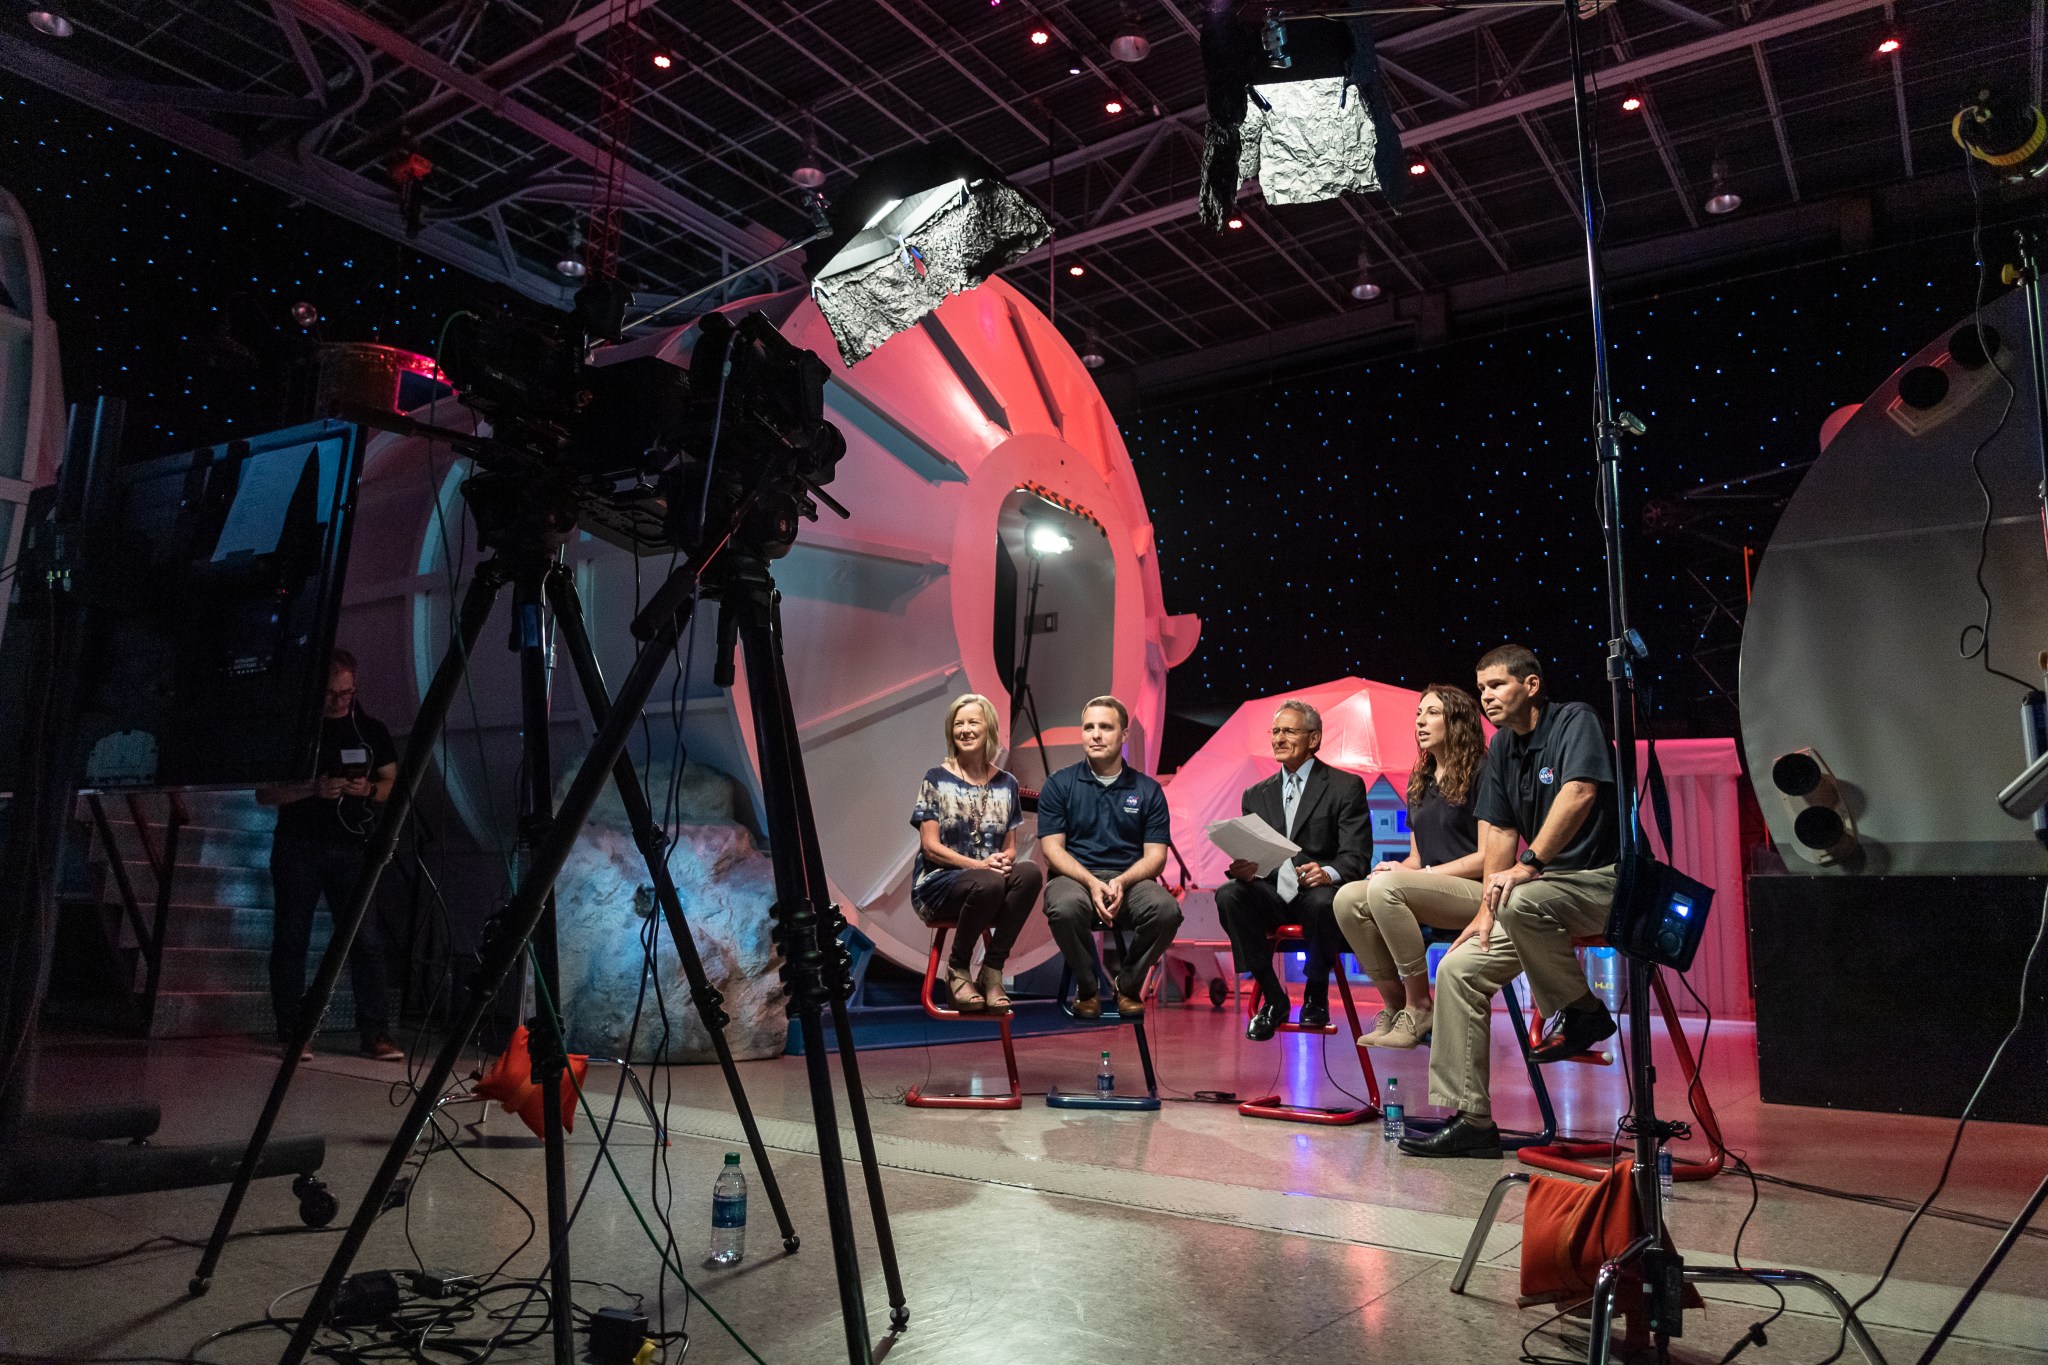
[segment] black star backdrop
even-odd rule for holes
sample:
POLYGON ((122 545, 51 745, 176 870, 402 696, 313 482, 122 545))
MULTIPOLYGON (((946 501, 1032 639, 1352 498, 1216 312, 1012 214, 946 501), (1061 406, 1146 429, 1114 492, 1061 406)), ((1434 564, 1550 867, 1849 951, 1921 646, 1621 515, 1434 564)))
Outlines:
MULTIPOLYGON (((1170 677, 1166 767, 1178 761, 1244 698, 1353 675, 1416 688, 1440 681, 1470 686, 1476 657, 1510 639, 1536 649, 1558 694, 1606 706, 1607 601, 1592 468, 1589 326, 1575 318, 1145 411, 1124 429, 1155 519, 1168 607, 1202 616, 1200 648, 1170 677)), ((1664 734, 1732 734, 1745 547, 1763 549, 1776 508, 1764 501, 1738 514, 1695 518, 1686 490, 1814 459, 1821 423, 1837 406, 1860 401, 1903 360, 1971 310, 1978 275, 1967 235, 1609 306, 1616 402, 1650 427, 1626 449, 1630 619, 1648 640, 1655 726, 1664 734)))
MULTIPOLYGON (((1568 319, 1147 410, 1124 426, 1158 531, 1169 608, 1203 616, 1201 648, 1171 679, 1170 767, 1243 697, 1355 674, 1407 686, 1468 681, 1477 654, 1507 638, 1531 644, 1546 660, 1559 694, 1601 701, 1606 623, 1599 536, 1592 508, 1587 342, 1575 308, 1568 319)), ((23 201, 41 240, 70 399, 110 393, 130 400, 130 455, 149 456, 279 424, 291 364, 310 343, 289 318, 295 301, 315 305, 327 339, 374 340, 430 352, 443 317, 487 291, 479 280, 30 84, 0 75, 8 189, 23 201)), ((1731 733, 1744 547, 1766 544, 1771 511, 1646 533, 1640 508, 1671 509, 1685 489, 1812 459, 1820 423, 1838 405, 1859 401, 1902 360, 1970 308, 1977 275, 1967 236, 1957 236, 1659 297, 1616 299, 1611 314, 1617 400, 1652 428, 1628 450, 1633 618, 1650 643, 1658 725, 1669 733, 1731 733)))

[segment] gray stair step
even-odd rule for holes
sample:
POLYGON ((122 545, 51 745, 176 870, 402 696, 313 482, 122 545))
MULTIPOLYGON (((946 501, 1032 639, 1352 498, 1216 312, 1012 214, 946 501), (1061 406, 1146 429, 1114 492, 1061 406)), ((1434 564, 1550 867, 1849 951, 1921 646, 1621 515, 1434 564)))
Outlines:
MULTIPOLYGON (((217 991, 159 992, 150 1036, 162 1038, 250 1035, 269 1037, 276 1029, 267 990, 249 991, 217 991)), ((353 1000, 345 988, 338 993, 323 1019, 326 1032, 352 1032, 355 1026, 353 1000)))
MULTIPOLYGON (((191 863, 267 869, 272 839, 271 828, 247 829, 189 825, 180 829, 177 852, 180 865, 191 863)), ((110 825, 125 862, 145 862, 143 844, 131 823, 113 818, 115 812, 109 809, 110 825)), ((160 826, 152 828, 152 841, 160 850, 165 844, 165 831, 160 826)), ((104 858, 104 849, 95 838, 93 846, 96 855, 104 858)))
MULTIPOLYGON (((171 947, 163 953, 159 994, 166 990, 185 992, 232 991, 268 991, 268 948, 205 948, 171 947)), ((327 943, 318 939, 308 954, 308 973, 310 978, 327 943)), ((138 990, 146 983, 146 963, 137 961, 136 982, 138 990)))
MULTIPOLYGON (((271 939, 274 912, 267 906, 241 906, 206 904, 173 904, 166 915, 166 946, 176 948, 267 948, 271 939)), ((324 946, 330 932, 330 918, 324 914, 315 917, 313 932, 316 943, 324 946)), ((134 936, 122 918, 122 943, 132 943, 134 936)), ((153 915, 153 907, 145 907, 145 921, 153 915)))
MULTIPOLYGON (((267 908, 272 904, 273 892, 268 867, 214 866, 206 863, 186 862, 181 848, 179 861, 173 870, 172 887, 175 901, 243 907, 267 908)), ((138 901, 153 907, 157 882, 149 865, 139 859, 123 861, 138 901)))

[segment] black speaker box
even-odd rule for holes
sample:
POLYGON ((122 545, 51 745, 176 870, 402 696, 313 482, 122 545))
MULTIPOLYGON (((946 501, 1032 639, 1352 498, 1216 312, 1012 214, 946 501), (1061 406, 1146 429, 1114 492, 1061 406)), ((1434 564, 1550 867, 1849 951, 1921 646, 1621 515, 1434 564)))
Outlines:
MULTIPOLYGON (((2048 879, 2012 876, 1830 876, 1758 875, 1747 880, 1750 948, 1761 1098, 1767 1103, 1957 1117, 2019 1010, 2021 970, 2040 924, 2048 879)), ((2027 1022, 2009 1046, 1975 1113, 1977 1119, 2048 1124, 2048 946, 2030 981, 2027 1022)))

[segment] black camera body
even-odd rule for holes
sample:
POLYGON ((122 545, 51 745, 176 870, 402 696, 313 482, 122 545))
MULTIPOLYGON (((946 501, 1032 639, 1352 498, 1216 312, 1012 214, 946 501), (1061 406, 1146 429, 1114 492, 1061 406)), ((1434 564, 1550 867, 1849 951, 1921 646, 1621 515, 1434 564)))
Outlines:
POLYGON ((491 438, 474 450, 480 469, 540 476, 561 490, 592 533, 638 553, 691 549, 730 528, 738 545, 771 560, 789 552, 801 521, 818 516, 812 495, 834 477, 845 439, 823 413, 823 386, 831 371, 814 353, 791 344, 758 310, 736 322, 718 312, 702 318, 688 371, 650 354, 605 365, 588 358, 586 334, 574 313, 528 316, 508 309, 490 316, 462 313, 449 325, 441 363, 466 404, 491 423, 491 438))

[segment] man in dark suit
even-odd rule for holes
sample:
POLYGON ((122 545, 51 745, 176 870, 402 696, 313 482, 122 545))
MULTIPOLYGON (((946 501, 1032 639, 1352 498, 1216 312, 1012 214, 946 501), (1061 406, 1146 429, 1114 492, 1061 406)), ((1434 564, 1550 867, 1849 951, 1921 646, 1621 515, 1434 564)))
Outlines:
POLYGON ((1246 1030, 1248 1039, 1266 1041, 1289 1016, 1289 1001, 1273 961, 1268 935, 1278 924, 1299 923, 1310 935, 1301 1023, 1316 1028, 1329 1023, 1329 976, 1344 944, 1332 910, 1337 889, 1345 882, 1365 877, 1371 864, 1370 818, 1366 785, 1360 777, 1316 761, 1323 733, 1319 712, 1305 701, 1287 700, 1278 708, 1271 731, 1272 750, 1283 771, 1248 788, 1242 796, 1242 812, 1256 815, 1301 847, 1290 863, 1261 879, 1254 862, 1235 859, 1215 897, 1219 916, 1233 946, 1236 970, 1253 975, 1261 990, 1261 1003, 1246 1030))

